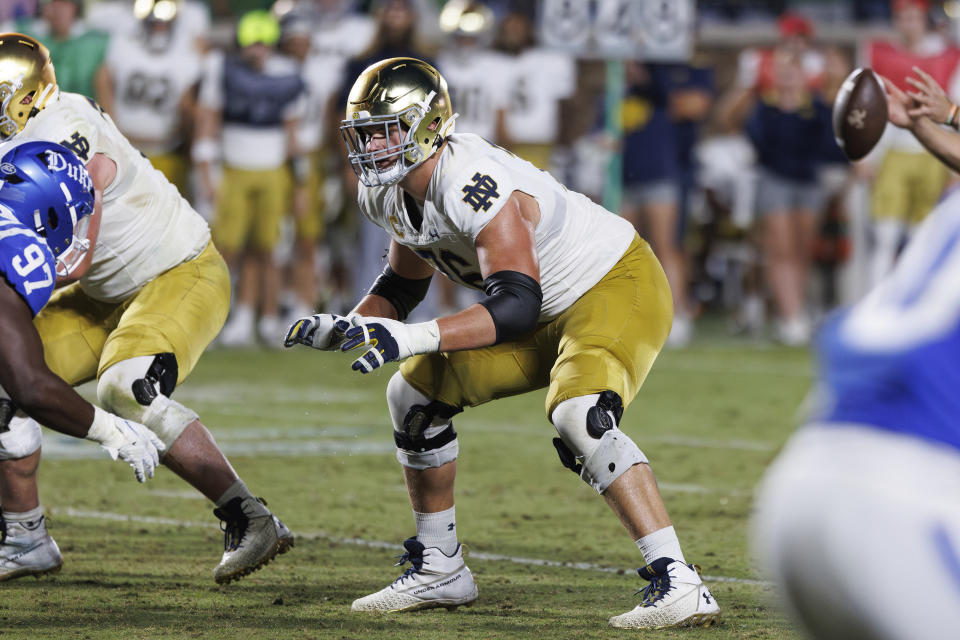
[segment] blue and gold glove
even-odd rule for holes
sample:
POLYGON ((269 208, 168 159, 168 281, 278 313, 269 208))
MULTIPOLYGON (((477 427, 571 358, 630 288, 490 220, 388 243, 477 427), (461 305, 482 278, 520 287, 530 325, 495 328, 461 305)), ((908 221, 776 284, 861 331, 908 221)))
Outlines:
POLYGON ((288 348, 298 344, 302 344, 316 349, 332 351, 338 349, 345 339, 344 335, 354 316, 341 316, 333 314, 316 314, 311 316, 300 318, 291 325, 284 340, 284 346, 288 348))
POLYGON ((339 346, 343 352, 366 347, 362 355, 353 362, 352 369, 366 374, 388 362, 399 361, 418 354, 438 351, 440 343, 439 329, 436 320, 415 324, 405 324, 395 320, 384 318, 359 316, 354 318, 352 324, 346 331, 345 336, 346 340, 339 346))

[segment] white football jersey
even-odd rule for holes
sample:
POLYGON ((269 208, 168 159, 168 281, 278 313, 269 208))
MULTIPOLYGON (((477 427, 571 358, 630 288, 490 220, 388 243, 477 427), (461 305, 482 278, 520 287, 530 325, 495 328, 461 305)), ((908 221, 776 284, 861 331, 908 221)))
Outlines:
POLYGON ((111 38, 106 60, 106 65, 114 87, 114 104, 112 117, 123 134, 133 139, 140 150, 150 155, 173 151, 182 142, 180 127, 180 102, 184 95, 200 78, 200 59, 195 47, 188 43, 184 46, 171 46, 161 52, 149 50, 139 36, 121 36, 111 38))
POLYGON ((102 219, 90 269, 79 283, 89 297, 108 302, 125 300, 158 275, 200 254, 211 238, 208 225, 181 196, 176 188, 137 150, 124 138, 111 118, 89 99, 78 94, 59 92, 41 112, 29 120, 20 135, 24 137, 53 141, 68 147, 85 162, 89 162, 94 154, 102 153, 116 163, 117 173, 112 183, 103 193, 102 219))
POLYGON ((453 109, 459 115, 456 121, 456 127, 461 130, 479 135, 489 140, 496 140, 497 111, 507 108, 508 94, 508 84, 503 80, 510 75, 506 55, 483 49, 472 49, 463 51, 453 50, 440 55, 437 59, 437 68, 447 81, 453 109))
POLYGON ((536 144, 552 143, 557 138, 559 119, 559 101, 573 95, 576 87, 576 67, 573 59, 564 53, 534 47, 508 59, 513 72, 509 78, 510 97, 505 119, 505 125, 508 136, 514 142, 536 144))
POLYGON ((584 195, 568 190, 548 173, 475 135, 466 133, 449 135, 429 184, 419 229, 411 223, 402 189, 397 185, 367 188, 361 184, 358 198, 361 209, 370 220, 387 231, 392 239, 413 250, 451 280, 479 290, 483 286, 476 245, 476 237, 498 213, 513 192, 518 190, 535 197, 540 209, 540 219, 535 231, 543 300, 539 320, 547 321, 557 317, 610 271, 629 247, 635 233, 629 222, 594 203, 584 195))
POLYGON ((311 52, 301 67, 301 74, 306 85, 306 106, 298 133, 298 144, 301 151, 308 152, 313 151, 324 145, 328 116, 328 110, 332 96, 339 90, 346 62, 345 57, 330 53, 319 53, 311 52))

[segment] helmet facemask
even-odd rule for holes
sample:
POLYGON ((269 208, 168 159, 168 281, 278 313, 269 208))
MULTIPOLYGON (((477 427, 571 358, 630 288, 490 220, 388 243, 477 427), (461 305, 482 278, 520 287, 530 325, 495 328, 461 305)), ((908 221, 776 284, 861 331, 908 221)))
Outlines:
POLYGON ((0 141, 7 140, 15 135, 19 132, 20 128, 19 124, 9 115, 10 111, 10 107, 15 95, 23 87, 23 75, 0 84, 0 141))
POLYGON ((366 186, 382 186, 392 184, 400 180, 434 153, 450 130, 454 118, 448 121, 442 132, 436 130, 440 125, 440 119, 424 124, 424 119, 430 110, 430 104, 436 94, 432 91, 422 102, 416 103, 406 109, 395 114, 372 116, 367 112, 360 111, 355 118, 343 121, 340 128, 341 134, 347 146, 350 165, 361 182, 366 186), (381 131, 387 143, 383 149, 367 151, 368 143, 381 131), (418 134, 436 138, 426 154, 416 139, 418 134), (389 144, 398 130, 403 138, 400 144, 389 144))

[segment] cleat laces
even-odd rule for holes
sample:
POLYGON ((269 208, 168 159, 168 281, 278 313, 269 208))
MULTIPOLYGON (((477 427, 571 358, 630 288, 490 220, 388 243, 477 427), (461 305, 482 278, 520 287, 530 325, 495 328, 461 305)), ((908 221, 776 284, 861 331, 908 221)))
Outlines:
POLYGON ((406 551, 402 554, 394 557, 400 559, 394 566, 402 566, 409 561, 411 566, 406 569, 403 574, 394 581, 394 585, 398 582, 402 585, 406 579, 410 578, 415 574, 419 574, 423 566, 423 546, 415 537, 405 540, 404 545, 406 551))
POLYGON ((249 519, 243 511, 241 504, 243 499, 238 497, 228 502, 223 508, 218 508, 214 509, 214 515, 221 520, 220 526, 224 534, 224 549, 227 551, 233 551, 239 548, 248 527, 249 519))

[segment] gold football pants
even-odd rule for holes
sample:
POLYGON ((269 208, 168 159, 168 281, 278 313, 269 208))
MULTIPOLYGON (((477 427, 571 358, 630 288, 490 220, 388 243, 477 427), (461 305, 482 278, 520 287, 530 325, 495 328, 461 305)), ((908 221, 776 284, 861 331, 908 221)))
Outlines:
POLYGON ((174 353, 178 366, 178 385, 189 375, 206 347, 216 336, 225 321, 230 301, 229 272, 212 241, 197 258, 183 263, 158 276, 125 301, 118 303, 101 302, 87 296, 76 282, 57 291, 33 322, 42 338, 47 366, 72 386, 100 376, 109 367, 123 360, 162 353, 174 353))
POLYGON ((547 387, 546 410, 548 418, 559 403, 571 398, 611 390, 620 395, 625 406, 629 405, 649 372, 670 331, 672 320, 671 293, 661 266, 647 243, 637 236, 619 261, 603 278, 557 318, 542 324, 527 338, 479 349, 418 355, 405 361, 399 369, 406 381, 426 397, 459 407, 480 405, 491 400, 547 387))

